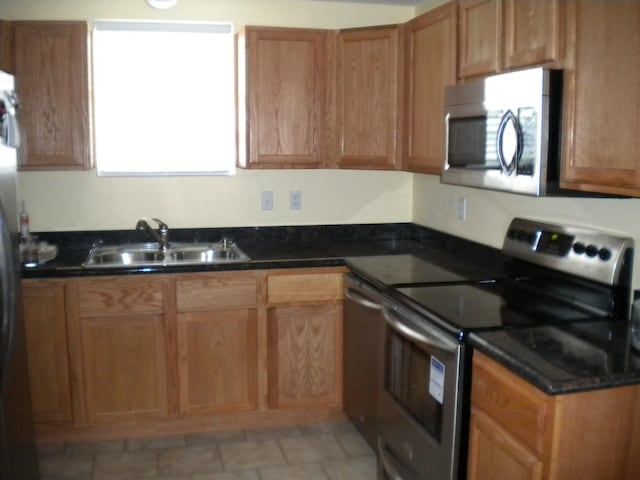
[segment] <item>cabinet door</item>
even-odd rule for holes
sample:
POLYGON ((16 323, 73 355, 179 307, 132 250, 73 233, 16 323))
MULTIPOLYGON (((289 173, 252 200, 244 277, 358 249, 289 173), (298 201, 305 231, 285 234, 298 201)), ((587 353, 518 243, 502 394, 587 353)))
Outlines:
POLYGON ((338 304, 322 304, 271 308, 268 314, 269 376, 269 403, 272 408, 283 408, 301 406, 338 404, 341 398, 342 368, 342 306, 338 304))
POLYGON ((459 0, 460 29, 459 46, 459 76, 463 78, 491 74, 499 71, 501 61, 500 56, 502 12, 501 7, 501 0, 459 0))
POLYGON ((250 310, 228 310, 197 312, 187 312, 178 314, 178 347, 181 412, 187 414, 210 413, 225 411, 238 411, 255 409, 257 405, 257 334, 256 309, 250 310))
POLYGON ((171 340, 175 341, 171 319, 175 313, 172 304, 173 295, 168 292, 172 283, 164 277, 153 276, 111 277, 83 279, 73 282, 72 289, 77 298, 70 317, 70 352, 74 355, 77 374, 82 380, 81 387, 76 394, 83 399, 83 414, 87 424, 99 424, 167 417, 169 396, 168 379, 175 375, 168 373, 168 357, 173 348, 171 340))
POLYGON ((468 480, 493 480, 497 479, 522 480, 538 480, 542 478, 543 470, 543 463, 530 451, 487 415, 476 409, 472 409, 469 437, 470 444, 468 462, 468 480))
POLYGON ((163 417, 167 415, 167 406, 166 357, 164 327, 164 318, 159 315, 133 315, 129 316, 85 318, 81 319, 83 367, 84 371, 85 405, 88 424, 111 423, 124 421, 163 417))
POLYGON ((57 284, 49 284, 49 282, 23 282, 23 308, 26 336, 29 373, 34 420, 38 422, 69 422, 71 418, 71 406, 69 376, 69 362, 67 352, 67 342, 64 286, 57 284))
POLYGON ((339 31, 337 42, 336 118, 337 156, 339 166, 343 168, 394 169, 399 167, 401 140, 399 125, 402 96, 402 57, 399 27, 339 31))
POLYGON ((640 114, 640 27, 640 2, 629 0, 614 2, 569 2, 569 20, 574 29, 574 67, 565 71, 565 140, 561 186, 578 190, 640 196, 640 135, 640 114))
POLYGON ((457 8, 455 3, 451 3, 414 19, 408 24, 405 33, 406 46, 405 51, 406 65, 405 86, 405 169, 410 171, 435 174, 439 174, 442 168, 444 153, 444 87, 456 83, 457 8))
POLYGON ((560 60, 561 48, 561 23, 563 19, 559 0, 504 0, 504 36, 503 40, 504 48, 504 69, 510 69, 560 60))
POLYGON ((88 39, 86 22, 15 22, 13 26, 14 32, 14 61, 17 90, 21 102, 20 117, 22 128, 20 166, 22 170, 88 169, 91 165, 90 150, 88 55, 87 49, 88 39))
POLYGON ((328 32, 318 30, 247 27, 240 37, 240 49, 244 49, 245 61, 240 63, 247 71, 240 72, 239 97, 240 119, 246 114, 246 122, 240 122, 240 166, 250 168, 303 168, 320 167, 326 154, 324 138, 325 130, 325 100, 327 80, 326 65, 328 32))

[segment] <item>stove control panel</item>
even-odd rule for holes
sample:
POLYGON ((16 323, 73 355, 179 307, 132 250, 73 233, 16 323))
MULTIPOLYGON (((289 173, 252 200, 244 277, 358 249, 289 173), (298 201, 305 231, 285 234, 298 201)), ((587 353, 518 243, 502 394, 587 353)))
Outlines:
POLYGON ((557 225, 519 218, 515 218, 511 223, 505 236, 503 251, 506 255, 535 264, 609 285, 617 285, 620 281, 620 272, 625 262, 630 261, 634 245, 633 239, 583 227, 557 225))

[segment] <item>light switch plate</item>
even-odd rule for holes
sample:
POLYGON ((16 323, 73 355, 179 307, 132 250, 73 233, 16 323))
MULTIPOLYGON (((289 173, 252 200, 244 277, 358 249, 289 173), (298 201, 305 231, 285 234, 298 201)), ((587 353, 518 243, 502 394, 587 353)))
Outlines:
POLYGON ((263 211, 269 211, 273 210, 273 191, 262 191, 261 194, 261 207, 263 211))

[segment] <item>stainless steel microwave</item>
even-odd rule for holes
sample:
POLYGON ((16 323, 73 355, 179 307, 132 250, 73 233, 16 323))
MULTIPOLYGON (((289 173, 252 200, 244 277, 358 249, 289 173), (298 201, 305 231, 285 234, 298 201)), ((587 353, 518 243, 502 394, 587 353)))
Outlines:
POLYGON ((441 179, 443 183, 503 191, 535 196, 557 193, 559 173, 562 100, 562 71, 539 68, 491 76, 474 82, 447 87, 445 91, 445 156, 441 179))

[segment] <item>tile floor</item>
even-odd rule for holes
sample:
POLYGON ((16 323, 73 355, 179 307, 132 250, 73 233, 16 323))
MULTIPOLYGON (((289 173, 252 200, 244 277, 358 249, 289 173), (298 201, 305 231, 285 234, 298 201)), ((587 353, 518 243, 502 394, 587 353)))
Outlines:
POLYGON ((247 430, 201 434, 190 434, 154 439, 133 439, 88 443, 44 444, 39 450, 41 480, 129 480, 140 479, 163 480, 376 480, 376 464, 373 452, 349 421, 259 430, 247 430))

